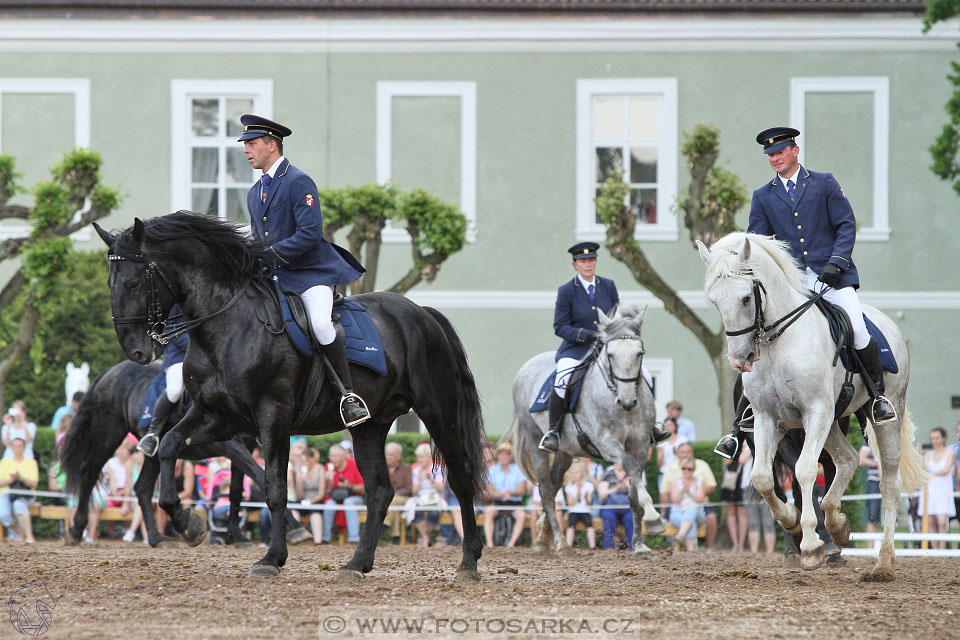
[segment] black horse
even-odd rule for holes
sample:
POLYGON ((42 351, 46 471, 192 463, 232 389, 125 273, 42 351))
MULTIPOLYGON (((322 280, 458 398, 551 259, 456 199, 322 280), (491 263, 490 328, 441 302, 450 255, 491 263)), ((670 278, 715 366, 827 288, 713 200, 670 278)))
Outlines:
MULTIPOLYGON (((330 433, 344 429, 339 413, 340 393, 326 385, 320 391, 307 383, 312 361, 298 352, 287 337, 273 332, 277 303, 271 299, 272 282, 263 270, 263 246, 241 232, 241 226, 188 212, 179 212, 135 224, 115 236, 94 225, 109 249, 109 276, 116 333, 127 357, 143 365, 152 360, 159 345, 155 340, 174 301, 180 304, 191 339, 184 363, 185 385, 195 402, 184 418, 163 437, 159 451, 162 469, 160 505, 169 513, 176 529, 189 540, 203 535, 206 525, 189 510, 182 509, 173 486, 174 463, 183 445, 223 441, 240 433, 260 438, 266 463, 266 501, 274 517, 272 546, 251 569, 251 575, 277 575, 286 560, 281 514, 286 501, 286 474, 290 434, 297 433, 330 433), (312 396, 318 400, 303 416, 299 415, 312 396)), ((413 408, 433 438, 435 462, 445 461, 451 487, 463 506, 464 545, 457 578, 478 580, 477 564, 482 546, 471 506, 483 488, 485 472, 482 451, 484 432, 479 395, 461 343, 449 321, 440 313, 392 293, 380 292, 356 296, 378 329, 384 348, 388 373, 382 376, 359 366, 352 369, 354 388, 367 402, 373 419, 351 430, 359 470, 364 479, 367 520, 361 540, 351 560, 341 568, 340 577, 360 577, 371 570, 385 515, 394 494, 384 456, 385 438, 393 421, 413 408)))
MULTIPOLYGON (((65 533, 67 544, 77 544, 82 538, 82 533, 88 523, 88 508, 91 491, 98 480, 102 468, 129 432, 137 435, 137 424, 148 387, 162 367, 158 362, 143 367, 128 360, 109 368, 96 378, 80 405, 62 444, 60 454, 61 467, 66 474, 68 492, 78 496, 79 502, 72 526, 65 533)), ((225 442, 186 447, 180 456, 192 460, 226 455, 231 461, 232 468, 241 472, 232 474, 230 495, 231 507, 226 540, 228 544, 249 543, 239 526, 239 506, 242 496, 243 475, 248 475, 260 487, 264 487, 264 473, 243 443, 237 438, 225 442)), ((157 531, 152 505, 153 489, 160 471, 159 460, 146 456, 135 489, 148 533, 148 543, 154 547, 161 546, 170 540, 157 531)), ((310 535, 288 510, 286 514, 287 542, 294 544, 310 539, 310 535)), ((161 433, 169 428, 169 423, 161 433)))

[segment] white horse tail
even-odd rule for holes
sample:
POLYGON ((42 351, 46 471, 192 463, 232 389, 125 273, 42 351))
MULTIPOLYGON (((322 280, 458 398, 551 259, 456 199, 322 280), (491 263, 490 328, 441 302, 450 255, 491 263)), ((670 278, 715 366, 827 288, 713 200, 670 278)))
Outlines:
MULTIPOLYGON (((930 480, 930 474, 922 468, 922 457, 914 444, 917 427, 912 421, 906 407, 900 429, 901 457, 899 467, 901 480, 905 490, 909 492, 918 490, 930 480)), ((876 437, 871 433, 872 423, 868 428, 869 437, 876 437)))
POLYGON ((525 430, 521 427, 519 417, 514 413, 513 419, 509 428, 500 439, 497 444, 504 442, 512 441, 515 461, 528 479, 535 479, 537 476, 533 468, 532 462, 529 452, 532 446, 535 449, 538 443, 534 443, 525 430))

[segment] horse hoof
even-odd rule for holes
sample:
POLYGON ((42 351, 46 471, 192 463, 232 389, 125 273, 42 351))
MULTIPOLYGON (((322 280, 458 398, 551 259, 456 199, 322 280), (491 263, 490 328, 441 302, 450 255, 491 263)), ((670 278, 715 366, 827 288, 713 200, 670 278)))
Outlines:
POLYGON ((836 545, 843 546, 849 542, 851 531, 851 526, 848 520, 844 514, 841 514, 841 520, 839 526, 834 528, 836 530, 830 530, 830 535, 833 541, 836 545))
POLYGON ((534 545, 532 548, 532 553, 540 555, 547 554, 549 550, 546 545, 534 545))
POLYGON ((822 546, 811 552, 802 551, 801 556, 801 568, 804 570, 814 570, 822 566, 825 560, 822 546))
POLYGON ((255 578, 260 577, 279 576, 280 572, 279 567, 268 564, 258 563, 253 565, 247 577, 255 578))
POLYGON ((474 570, 462 569, 457 571, 455 578, 455 582, 462 583, 476 583, 481 581, 481 577, 478 571, 474 570))
POLYGON ((312 534, 305 528, 301 527, 296 529, 291 530, 286 533, 286 540, 288 545, 295 546, 307 541, 312 541, 312 534))
POLYGON ((641 544, 640 546, 636 547, 634 553, 635 557, 640 558, 651 558, 653 554, 651 549, 645 544, 641 544))
POLYGON ((799 555, 795 554, 791 554, 784 557, 783 562, 783 569, 801 569, 801 560, 799 555))
POLYGON ((664 524, 661 520, 657 519, 656 520, 644 521, 645 530, 647 535, 663 535, 667 529, 664 524))
POLYGON ((358 580, 362 580, 364 576, 362 572, 355 570, 342 568, 337 573, 334 578, 336 582, 353 582, 358 580))
POLYGON ((574 548, 569 546, 564 546, 557 550, 557 557, 565 557, 569 558, 576 557, 576 552, 574 548))
POLYGON ((826 566, 829 568, 839 568, 844 566, 847 564, 846 559, 843 558, 839 552, 834 554, 826 554, 826 566))
POLYGON ((154 542, 150 542, 150 546, 154 548, 167 549, 173 548, 177 546, 177 542, 170 538, 164 536, 154 542))
POLYGON ((64 538, 64 546, 78 546, 80 543, 80 539, 73 537, 69 532, 69 530, 66 530, 64 538))
POLYGON ((182 534, 186 542, 191 546, 198 546, 204 541, 206 532, 206 523, 197 512, 190 510, 189 521, 186 529, 182 534))
POLYGON ((861 582, 879 583, 880 582, 885 583, 894 582, 895 579, 893 569, 882 568, 878 569, 876 568, 869 572, 868 572, 861 576, 861 582))
POLYGON ((252 542, 248 540, 243 540, 232 543, 231 547, 232 546, 237 549, 246 549, 251 548, 254 546, 252 542))

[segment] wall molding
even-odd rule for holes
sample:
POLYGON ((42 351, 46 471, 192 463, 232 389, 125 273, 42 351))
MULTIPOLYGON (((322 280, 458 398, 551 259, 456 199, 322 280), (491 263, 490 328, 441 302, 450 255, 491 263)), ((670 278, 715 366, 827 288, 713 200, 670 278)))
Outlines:
MULTIPOLYGON (((416 288, 407 293, 408 297, 418 304, 447 309, 555 309, 556 290, 505 291, 495 290, 430 290, 426 288, 416 288)), ((960 291, 865 291, 861 289, 859 293, 861 302, 883 309, 898 309, 952 310, 960 308, 960 291)), ((647 306, 652 309, 663 309, 663 303, 649 292, 620 290, 622 302, 647 306)), ((692 309, 709 309, 703 290, 681 290, 678 295, 692 309)))

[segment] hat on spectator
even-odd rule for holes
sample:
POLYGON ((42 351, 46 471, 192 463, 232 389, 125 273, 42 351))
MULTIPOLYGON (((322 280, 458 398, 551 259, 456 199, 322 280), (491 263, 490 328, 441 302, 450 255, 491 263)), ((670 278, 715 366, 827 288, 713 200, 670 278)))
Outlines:
POLYGON ((353 450, 353 445, 352 441, 345 439, 339 443, 340 447, 344 449, 345 450, 353 450))
POLYGON ((500 451, 507 451, 513 454, 513 448, 510 442, 503 442, 497 445, 496 450, 499 454, 500 451))

